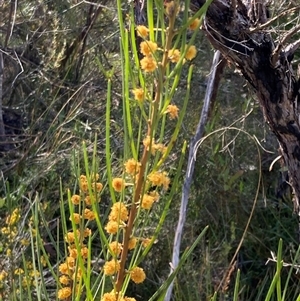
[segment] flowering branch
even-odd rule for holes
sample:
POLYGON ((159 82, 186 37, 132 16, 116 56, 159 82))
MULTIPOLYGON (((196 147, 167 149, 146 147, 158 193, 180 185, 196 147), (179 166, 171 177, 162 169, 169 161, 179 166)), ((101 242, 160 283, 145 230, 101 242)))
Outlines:
MULTIPOLYGON (((125 275, 125 265, 127 260, 128 250, 128 246, 132 232, 137 211, 137 204, 139 204, 141 200, 142 192, 145 181, 145 177, 144 176, 149 156, 149 151, 151 148, 151 141, 150 146, 144 145, 143 155, 142 156, 140 169, 138 175, 132 204, 131 205, 129 217, 128 222, 124 230, 123 247, 120 262, 120 270, 118 273, 115 288, 117 296, 121 291, 125 275)), ((166 44, 165 47, 162 62, 159 67, 159 75, 158 75, 160 79, 156 85, 155 97, 153 103, 153 108, 150 120, 148 121, 148 125, 147 136, 151 137, 154 129, 153 125, 155 125, 157 116, 159 112, 158 108, 162 90, 163 84, 163 79, 165 75, 167 64, 169 60, 168 57, 169 51, 172 46, 172 40, 174 36, 174 28, 176 16, 178 14, 174 13, 179 10, 179 5, 177 2, 173 2, 167 6, 166 12, 168 16, 169 20, 169 26, 167 32, 166 44)), ((148 44, 147 48, 151 48, 148 46, 152 44, 148 44)))

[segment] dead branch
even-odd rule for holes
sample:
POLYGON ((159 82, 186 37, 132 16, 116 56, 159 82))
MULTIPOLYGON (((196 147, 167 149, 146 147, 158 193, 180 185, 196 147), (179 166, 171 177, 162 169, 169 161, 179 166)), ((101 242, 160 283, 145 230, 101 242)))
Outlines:
MULTIPOLYGON (((181 203, 178 222, 174 240, 171 266, 171 273, 175 270, 179 263, 179 259, 180 249, 184 226, 186 218, 186 213, 187 209, 190 190, 192 183, 194 171, 195 163, 195 159, 194 155, 196 146, 198 141, 203 137, 208 118, 209 112, 213 103, 214 103, 220 80, 226 62, 219 51, 216 51, 213 60, 209 77, 203 106, 200 119, 194 136, 191 140, 189 147, 189 154, 186 173, 185 179, 182 188, 182 192, 181 203)), ((166 295, 164 301, 170 301, 172 294, 173 287, 174 283, 172 282, 169 287, 166 295)))
POLYGON ((259 25, 253 28, 250 28, 250 32, 252 33, 254 32, 261 31, 263 29, 267 28, 276 21, 280 18, 284 16, 295 12, 299 10, 300 10, 300 5, 286 10, 285 10, 279 14, 265 22, 265 23, 259 25))
POLYGON ((11 36, 12 36, 13 29, 15 21, 17 6, 17 1, 15 0, 11 0, 10 10, 9 14, 8 25, 6 34, 5 38, 4 47, 7 47, 11 36))

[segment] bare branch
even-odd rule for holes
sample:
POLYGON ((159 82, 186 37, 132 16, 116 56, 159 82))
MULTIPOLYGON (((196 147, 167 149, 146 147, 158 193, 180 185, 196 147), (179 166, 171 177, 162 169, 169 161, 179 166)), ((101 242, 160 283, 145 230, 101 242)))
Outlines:
POLYGON ((300 39, 292 43, 285 47, 284 51, 285 55, 288 59, 288 61, 290 57, 291 58, 290 61, 291 61, 294 54, 300 46, 300 39))
MULTIPOLYGON (((183 186, 182 191, 181 203, 178 222, 174 240, 173 249, 172 262, 170 263, 171 269, 171 274, 178 265, 179 261, 179 256, 182 236, 183 234, 183 228, 185 223, 189 194, 192 183, 193 176, 195 164, 194 154, 197 143, 203 136, 208 117, 212 102, 214 101, 219 84, 220 79, 220 75, 222 74, 226 62, 219 51, 215 51, 214 57, 209 78, 205 97, 200 119, 196 131, 195 136, 191 140, 189 147, 189 154, 187 166, 186 175, 183 186)), ((173 287, 173 281, 169 287, 164 300, 166 301, 170 301, 171 299, 173 287)))
POLYGON ((236 15, 237 1, 238 0, 232 0, 231 5, 232 5, 233 17, 233 19, 236 15))
POLYGON ((299 10, 300 10, 300 5, 295 7, 288 9, 282 12, 271 19, 270 19, 266 22, 255 27, 256 28, 251 28, 250 31, 251 33, 260 31, 268 27, 273 23, 283 16, 289 14, 293 13, 299 10))
MULTIPOLYGON (((298 32, 300 28, 300 23, 299 25, 294 27, 289 31, 284 36, 280 42, 274 50, 271 57, 271 61, 273 66, 276 67, 276 66, 278 62, 279 56, 283 47, 283 46, 287 41, 289 39, 297 32, 298 32)), ((295 51, 297 49, 296 47, 295 51)))
POLYGON ((11 0, 11 4, 10 9, 9 18, 7 31, 4 44, 4 47, 7 47, 11 36, 12 36, 13 29, 15 21, 16 16, 17 4, 17 0, 11 0))

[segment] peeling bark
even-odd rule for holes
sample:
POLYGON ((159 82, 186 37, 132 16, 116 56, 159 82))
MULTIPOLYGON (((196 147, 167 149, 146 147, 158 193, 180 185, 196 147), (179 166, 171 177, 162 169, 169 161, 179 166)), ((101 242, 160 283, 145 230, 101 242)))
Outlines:
MULTIPOLYGON (((264 24, 267 20, 267 10, 263 1, 251 0, 214 0, 208 9, 203 26, 209 40, 215 49, 219 50, 225 58, 237 67, 255 92, 267 122, 279 141, 284 161, 288 168, 290 181, 294 194, 294 210, 300 216, 299 204, 300 192, 300 119, 299 115, 300 105, 298 107, 299 95, 299 81, 294 74, 291 62, 293 54, 299 46, 299 40, 289 45, 284 45, 298 29, 296 25, 280 39, 282 43, 276 43, 264 24)), ((201 7, 205 2, 204 0, 192 1, 193 7, 201 7)))

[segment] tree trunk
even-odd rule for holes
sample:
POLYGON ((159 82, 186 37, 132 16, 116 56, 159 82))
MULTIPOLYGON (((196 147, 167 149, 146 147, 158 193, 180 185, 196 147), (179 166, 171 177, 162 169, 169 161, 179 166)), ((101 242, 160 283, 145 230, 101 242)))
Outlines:
MULTIPOLYGON (((219 50, 223 55, 227 59, 239 69, 254 91, 257 97, 267 122, 279 141, 283 158, 288 168, 290 181, 294 194, 294 210, 299 216, 300 181, 300 121, 298 104, 299 88, 299 80, 295 76, 292 68, 291 61, 294 53, 300 44, 300 40, 288 45, 284 44, 300 27, 296 26, 280 39, 281 43, 276 43, 267 29, 268 22, 267 17, 267 10, 263 1, 251 0, 214 0, 207 11, 203 26, 208 38, 215 49, 219 50)), ((201 0, 192 1, 193 7, 200 7, 206 2, 201 0)))

